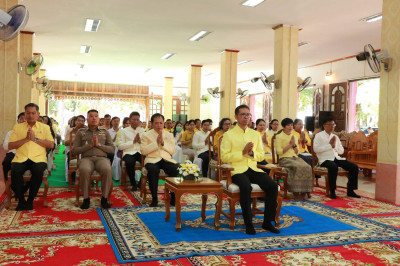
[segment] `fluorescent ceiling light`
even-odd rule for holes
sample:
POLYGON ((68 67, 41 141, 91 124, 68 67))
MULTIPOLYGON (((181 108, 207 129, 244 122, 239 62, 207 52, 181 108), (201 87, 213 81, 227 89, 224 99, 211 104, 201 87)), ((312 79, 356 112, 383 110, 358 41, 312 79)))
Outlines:
POLYGON ((188 40, 193 41, 198 41, 205 37, 206 36, 211 33, 211 32, 203 30, 199 32, 193 36, 188 40))
POLYGON ((310 42, 298 42, 298 47, 306 45, 311 44, 310 42))
POLYGON ((163 60, 168 59, 171 57, 175 55, 175 53, 169 53, 165 54, 162 58, 161 56, 161 59, 165 59, 163 60))
POLYGON ((202 76, 209 76, 215 74, 213 73, 209 73, 204 75, 202 76))
POLYGON ((91 50, 91 46, 87 45, 81 45, 80 49, 80 53, 90 53, 91 50))
POLYGON ((252 61, 254 60, 243 60, 245 61, 238 62, 237 65, 240 65, 251 62, 252 61))
POLYGON ((147 68, 144 72, 144 73, 148 73, 152 68, 147 68))
POLYGON ((86 19, 85 31, 90 32, 97 32, 100 24, 101 22, 101 20, 99 19, 86 19))
POLYGON ((265 1, 263 0, 248 0, 242 3, 243 7, 244 6, 254 7, 258 5, 263 2, 265 1))
POLYGON ((374 22, 382 19, 382 13, 379 13, 368 17, 362 18, 361 21, 368 22, 374 22))

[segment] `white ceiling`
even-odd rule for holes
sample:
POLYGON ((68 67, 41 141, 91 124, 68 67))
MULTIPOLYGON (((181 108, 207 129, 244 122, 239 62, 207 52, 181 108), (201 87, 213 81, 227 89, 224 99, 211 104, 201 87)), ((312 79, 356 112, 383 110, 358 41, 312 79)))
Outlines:
POLYGON ((50 79, 149 85, 164 85, 164 77, 174 77, 174 86, 187 87, 190 64, 202 64, 202 87, 219 85, 221 56, 218 52, 225 49, 239 49, 238 61, 253 60, 252 62, 238 66, 238 81, 251 79, 262 71, 267 74, 273 71, 274 26, 281 24, 297 26, 302 29, 299 34, 299 40, 312 43, 299 48, 299 68, 356 54, 362 50, 364 44, 369 43, 376 49, 380 49, 381 29, 381 21, 371 23, 361 22, 359 19, 382 12, 382 0, 266 0, 257 7, 247 7, 240 5, 244 0, 72 0, 65 1, 54 0, 25 0, 20 2, 28 8, 30 15, 29 21, 24 30, 35 32, 34 51, 42 53, 45 60, 44 66, 50 79), (85 18, 96 18, 102 21, 98 32, 84 32, 85 18), (197 43, 187 40, 201 29, 213 32, 197 43), (80 45, 92 45, 91 54, 80 54, 80 45), (177 54, 168 60, 159 59, 165 54, 170 52, 177 54), (83 69, 79 69, 80 64, 86 65, 83 69), (147 68, 151 68, 150 72, 144 73, 147 68))

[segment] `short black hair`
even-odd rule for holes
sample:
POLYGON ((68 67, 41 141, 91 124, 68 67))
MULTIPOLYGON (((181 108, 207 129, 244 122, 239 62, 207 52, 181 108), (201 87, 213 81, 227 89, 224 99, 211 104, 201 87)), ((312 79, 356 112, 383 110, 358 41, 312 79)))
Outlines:
POLYGON ((17 120, 19 120, 21 116, 24 116, 25 114, 26 113, 22 112, 17 116, 17 120))
POLYGON ((129 118, 131 118, 133 116, 139 116, 140 118, 140 113, 136 111, 134 111, 130 113, 129 118))
POLYGON ((107 114, 103 116, 105 117, 103 118, 110 117, 111 119, 111 115, 107 114))
POLYGON ((80 117, 83 118, 84 121, 86 121, 86 118, 82 115, 78 115, 77 117, 76 115, 75 122, 79 116, 80 117))
POLYGON ((284 118, 281 122, 281 126, 284 127, 289 124, 293 124, 293 120, 289 118, 284 118))
POLYGON ((95 109, 90 109, 87 113, 87 115, 92 112, 94 112, 98 114, 98 111, 95 109))
POLYGON ((152 115, 151 118, 151 122, 153 123, 155 118, 160 117, 161 117, 164 122, 164 116, 163 115, 159 113, 156 113, 152 115))
POLYGON ((278 119, 272 119, 269 123, 269 129, 272 129, 271 125, 276 121, 277 122, 279 122, 278 119))
POLYGON ((202 121, 201 120, 197 118, 198 119, 194 119, 194 121, 195 125, 198 121, 202 121))
POLYGON ((166 122, 171 121, 172 123, 172 120, 171 119, 167 119, 166 122))
POLYGON ((119 117, 115 116, 111 119, 111 123, 114 119, 121 119, 119 117))
POLYGON ((201 125, 203 126, 203 124, 208 122, 209 124, 209 120, 207 119, 201 121, 201 125))
POLYGON ((260 122, 264 122, 265 124, 265 120, 260 118, 256 120, 256 127, 260 122))
POLYGON ((33 103, 28 103, 30 104, 25 105, 24 109, 26 112, 27 108, 31 107, 35 107, 37 112, 38 110, 39 112, 39 106, 37 104, 33 103))
POLYGON ((322 125, 326 124, 328 122, 334 121, 335 122, 334 118, 330 117, 326 117, 326 118, 322 120, 322 125))
POLYGON ((245 108, 249 110, 250 112, 250 108, 246 105, 239 105, 239 106, 235 108, 235 115, 239 115, 239 110, 243 108, 245 108))
POLYGON ((293 123, 293 125, 295 125, 299 122, 303 120, 301 119, 296 118, 293 123))
POLYGON ((225 122, 226 121, 230 121, 231 122, 230 118, 225 118, 221 119, 221 121, 219 123, 219 129, 223 130, 222 129, 225 122))
POLYGON ((188 121, 188 125, 190 125, 190 123, 192 123, 196 124, 196 121, 195 123, 196 120, 192 120, 192 119, 188 121))
POLYGON ((209 123, 213 123, 213 120, 209 118, 210 119, 206 119, 209 123))

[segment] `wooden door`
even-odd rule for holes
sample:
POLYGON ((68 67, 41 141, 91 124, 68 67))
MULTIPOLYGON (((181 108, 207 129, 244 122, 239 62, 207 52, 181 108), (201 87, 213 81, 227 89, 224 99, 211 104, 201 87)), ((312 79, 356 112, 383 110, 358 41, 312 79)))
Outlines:
POLYGON ((332 113, 336 122, 336 126, 335 131, 339 131, 346 130, 347 110, 347 103, 348 83, 346 82, 342 83, 329 84, 329 109, 332 113))

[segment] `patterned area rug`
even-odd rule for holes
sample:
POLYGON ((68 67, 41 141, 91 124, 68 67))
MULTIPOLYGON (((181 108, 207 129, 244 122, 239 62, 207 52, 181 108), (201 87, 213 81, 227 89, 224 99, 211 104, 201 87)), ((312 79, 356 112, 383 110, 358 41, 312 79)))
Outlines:
MULTIPOLYGON (((34 210, 30 211, 17 212, 15 209, 17 203, 13 198, 10 209, 5 209, 4 205, 7 200, 6 196, 1 203, 0 212, 0 235, 4 234, 50 232, 68 231, 75 230, 104 230, 96 211, 96 207, 100 206, 100 195, 91 195, 91 207, 87 210, 83 210, 75 205, 75 192, 69 192, 67 188, 49 188, 48 197, 49 206, 47 208, 43 207, 43 198, 37 197, 34 202, 34 210)), ((125 193, 120 187, 114 187, 112 194, 112 198, 113 206, 117 207, 128 206, 133 206, 135 202, 129 193, 125 193)))
POLYGON ((281 234, 277 235, 261 230, 262 217, 258 217, 255 222, 258 234, 254 236, 249 236, 243 233, 243 227, 238 226, 234 231, 229 230, 227 220, 221 219, 222 225, 220 230, 214 230, 212 224, 214 212, 210 210, 206 212, 207 218, 204 224, 200 219, 200 206, 182 206, 182 228, 180 232, 175 232, 175 218, 172 212, 169 222, 164 221, 165 212, 163 207, 153 208, 140 207, 114 208, 108 210, 98 209, 118 261, 122 263, 166 259, 173 259, 197 255, 210 255, 235 254, 327 246, 342 245, 362 242, 396 240, 400 240, 400 230, 365 218, 309 201, 285 201, 281 213, 281 234))

